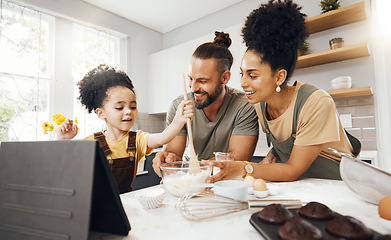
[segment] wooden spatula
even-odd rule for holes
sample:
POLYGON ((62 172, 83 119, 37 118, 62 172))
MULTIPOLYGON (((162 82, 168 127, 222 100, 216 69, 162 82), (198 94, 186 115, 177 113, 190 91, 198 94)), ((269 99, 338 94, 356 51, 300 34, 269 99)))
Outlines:
MULTIPOLYGON (((194 173, 199 172, 199 167, 200 167, 197 156, 196 155, 194 147, 193 140, 191 124, 191 121, 188 117, 187 122, 187 128, 189 141, 190 155, 189 167, 191 168, 195 168, 190 172, 194 173)), ((182 74, 184 91, 184 99, 188 101, 186 86, 185 74, 183 72, 182 74)))

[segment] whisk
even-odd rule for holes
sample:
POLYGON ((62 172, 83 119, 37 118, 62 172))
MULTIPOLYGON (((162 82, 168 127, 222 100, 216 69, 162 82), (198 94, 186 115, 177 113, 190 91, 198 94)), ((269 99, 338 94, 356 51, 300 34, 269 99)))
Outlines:
POLYGON ((241 201, 233 199, 223 196, 217 195, 210 191, 203 191, 205 192, 191 193, 186 194, 179 199, 175 206, 177 210, 181 212, 183 216, 191 220, 197 221, 222 216, 228 214, 250 209, 251 208, 260 207, 264 207, 270 204, 274 203, 278 203, 283 205, 289 208, 301 207, 303 203, 299 200, 257 200, 241 201))

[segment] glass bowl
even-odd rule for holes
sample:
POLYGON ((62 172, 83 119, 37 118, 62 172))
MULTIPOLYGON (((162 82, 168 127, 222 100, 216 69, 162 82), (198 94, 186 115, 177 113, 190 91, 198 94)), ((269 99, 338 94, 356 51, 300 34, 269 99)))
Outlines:
POLYGON ((178 162, 169 163, 161 165, 160 168, 163 184, 166 190, 172 194, 178 197, 182 196, 187 193, 194 192, 198 192, 203 191, 205 187, 201 187, 202 183, 206 183, 207 178, 210 177, 212 168, 206 163, 199 162, 200 166, 196 168, 190 167, 185 163, 184 165, 182 161, 176 161, 178 162))

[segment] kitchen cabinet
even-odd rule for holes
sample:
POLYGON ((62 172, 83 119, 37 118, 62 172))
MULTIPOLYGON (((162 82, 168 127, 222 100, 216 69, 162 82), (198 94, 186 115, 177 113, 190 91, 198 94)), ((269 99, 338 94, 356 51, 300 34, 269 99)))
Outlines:
POLYGON ((146 156, 145 165, 145 170, 143 174, 137 175, 133 183, 132 184, 132 189, 133 191, 144 188, 157 185, 161 183, 160 182, 161 178, 154 172, 152 165, 152 161, 155 156, 156 152, 151 154, 152 155, 146 156))
POLYGON ((168 96, 167 71, 167 51, 162 51, 156 53, 149 56, 148 61, 148 112, 151 114, 163 113, 163 112, 168 110, 169 105, 167 100, 168 96))
POLYGON ((182 73, 186 75, 186 86, 188 92, 190 91, 188 84, 188 69, 192 54, 197 47, 202 43, 213 40, 210 35, 208 35, 167 49, 150 55, 148 59, 148 90, 149 88, 148 97, 148 114, 162 114, 167 112, 173 100, 184 93, 182 73))

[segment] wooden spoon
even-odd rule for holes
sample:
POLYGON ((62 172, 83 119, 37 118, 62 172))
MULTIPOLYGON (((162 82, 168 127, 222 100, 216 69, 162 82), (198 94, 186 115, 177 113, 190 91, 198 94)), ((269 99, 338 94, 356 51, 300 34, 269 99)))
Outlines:
MULTIPOLYGON (((197 156, 196 155, 194 147, 193 140, 191 124, 191 121, 188 117, 187 120, 187 128, 189 141, 190 155, 189 167, 192 168, 190 172, 195 173, 199 172, 199 167, 200 167, 197 156)), ((184 99, 188 101, 186 86, 185 74, 183 72, 182 74, 184 91, 184 99)))

